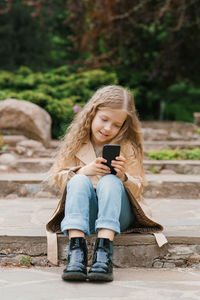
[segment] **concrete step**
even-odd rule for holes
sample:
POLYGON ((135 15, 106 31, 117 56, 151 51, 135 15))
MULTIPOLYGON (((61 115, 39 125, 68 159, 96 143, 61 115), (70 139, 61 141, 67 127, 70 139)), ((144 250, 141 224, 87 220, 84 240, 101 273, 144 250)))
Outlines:
MULTIPOLYGON (((22 135, 6 135, 2 138, 4 139, 4 143, 10 146, 15 146, 20 142, 25 141, 23 140, 28 140, 28 138, 22 135)), ((53 149, 57 148, 60 142, 59 140, 52 139, 49 144, 49 148, 52 148, 53 149)))
MULTIPOLYGON (((200 196, 200 176, 196 175, 182 175, 178 174, 174 175, 153 174, 148 174, 146 177, 149 184, 144 190, 144 197, 151 198, 171 198, 188 199, 193 198, 198 199, 200 196)), ((42 182, 46 178, 46 174, 42 173, 8 173, 4 174, 0 173, 0 197, 3 196, 4 197, 10 194, 21 196, 35 196, 33 195, 41 196, 41 193, 47 193, 49 194, 44 194, 45 197, 60 196, 60 190, 50 188, 42 182)))
MULTIPOLYGON (((192 149, 198 147, 200 147, 200 139, 192 140, 188 141, 182 140, 169 141, 171 140, 166 140, 151 141, 145 140, 143 146, 144 146, 144 150, 145 152, 150 151, 168 149, 192 149)), ((34 150, 34 157, 54 157, 58 148, 60 144, 60 140, 51 140, 49 147, 50 148, 44 149, 34 150)), ((24 140, 28 139, 22 136, 5 136, 4 139, 5 143, 9 146, 4 152, 13 152, 15 149, 17 143, 24 140)))
MULTIPOLYGON (((170 141, 163 140, 159 141, 144 141, 143 145, 144 149, 144 152, 157 150, 170 149, 181 149, 179 150, 186 149, 192 149, 198 147, 200 147, 200 140, 188 141, 176 140, 178 141, 170 141)), ((51 148, 44 150, 40 150, 34 151, 35 158, 36 157, 54 157, 60 143, 60 141, 54 140, 51 143, 51 148)))
POLYGON ((170 141, 165 140, 161 141, 144 141, 144 150, 145 152, 150 151, 168 149, 192 149, 198 147, 200 147, 200 140, 188 141, 170 141))
POLYGON ((18 159, 15 166, 15 170, 18 172, 23 173, 31 172, 32 173, 43 173, 48 171, 51 167, 53 163, 53 158, 45 158, 38 157, 40 158, 24 158, 18 159))
POLYGON ((200 197, 200 176, 198 175, 179 175, 181 174, 170 175, 156 174, 152 175, 150 174, 146 176, 149 186, 145 187, 143 195, 147 198, 168 198, 189 199, 193 198, 195 199, 199 199, 200 197))
MULTIPOLYGON (((171 170, 177 173, 182 174, 200 174, 200 160, 144 160, 144 165, 145 171, 148 171, 152 173, 159 173, 164 170, 171 170)), ((54 158, 43 158, 39 157, 41 158, 22 158, 18 159, 14 167, 13 168, 16 172, 25 173, 29 172, 34 173, 43 173, 48 171, 52 165, 54 160, 52 159, 54 158)))
POLYGON ((200 160, 144 160, 144 170, 155 174, 156 173, 165 172, 166 170, 169 171, 169 170, 179 174, 193 174, 200 175, 200 160))
MULTIPOLYGON (((187 200, 175 199, 146 199, 153 211, 154 218, 165 226, 164 234, 167 238, 169 243, 160 248, 156 244, 154 236, 149 234, 122 234, 116 237, 114 244, 114 266, 119 267, 148 267, 152 268, 197 266, 200 265, 200 200, 194 199, 187 200)), ((23 197, 10 200, 0 198, 0 265, 10 262, 14 263, 19 262, 22 256, 29 256, 33 265, 48 265, 47 256, 46 258, 47 250, 45 228, 45 224, 53 212, 58 201, 54 199, 43 199, 27 198, 25 202, 23 197)), ((68 243, 67 238, 62 234, 58 234, 59 254, 59 261, 61 265, 66 263, 67 249, 68 243)), ((91 264, 93 248, 96 236, 93 234, 88 238, 89 258, 89 264, 91 264)))
MULTIPOLYGON (((144 140, 144 147, 147 148, 152 148, 154 145, 157 149, 157 147, 162 147, 159 149, 165 149, 165 147, 174 149, 175 148, 181 148, 179 149, 190 148, 199 147, 200 145, 200 137, 199 139, 189 140, 169 140, 163 139, 154 141, 148 140, 144 140)), ((51 147, 55 149, 59 146, 60 142, 59 140, 52 140, 50 144, 51 147)))
MULTIPOLYGON (((149 141, 145 141, 144 139, 143 147, 144 145, 144 150, 145 152, 150 151, 168 149, 192 149, 198 147, 200 147, 200 139, 196 140, 189 140, 191 141, 179 140, 171 141, 167 140, 149 141)), ((39 151, 34 153, 39 155, 37 156, 41 156, 45 157, 46 154, 49 158, 50 154, 51 156, 55 153, 56 149, 58 149, 60 142, 59 140, 52 140, 50 146, 50 148, 45 151, 39 151), (51 152, 52 149, 52 154, 51 152)))

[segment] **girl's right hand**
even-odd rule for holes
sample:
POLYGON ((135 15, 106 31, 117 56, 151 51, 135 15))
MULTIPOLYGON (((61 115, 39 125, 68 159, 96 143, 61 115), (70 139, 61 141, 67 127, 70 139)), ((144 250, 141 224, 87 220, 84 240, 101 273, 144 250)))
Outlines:
POLYGON ((102 163, 105 162, 106 164, 107 160, 101 157, 99 157, 94 160, 94 161, 87 165, 79 169, 76 173, 77 174, 82 174, 90 176, 91 175, 99 175, 104 176, 102 175, 110 174, 110 168, 102 163))

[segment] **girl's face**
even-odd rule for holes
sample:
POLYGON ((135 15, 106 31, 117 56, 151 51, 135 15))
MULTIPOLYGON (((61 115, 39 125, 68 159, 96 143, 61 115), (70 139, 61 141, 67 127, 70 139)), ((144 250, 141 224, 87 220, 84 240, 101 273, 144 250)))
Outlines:
POLYGON ((109 143, 112 139, 116 137, 116 136, 119 132, 125 120, 126 120, 127 114, 126 112, 118 109, 100 109, 102 110, 98 110, 92 122, 91 127, 91 138, 95 145, 103 146, 104 144, 109 143))

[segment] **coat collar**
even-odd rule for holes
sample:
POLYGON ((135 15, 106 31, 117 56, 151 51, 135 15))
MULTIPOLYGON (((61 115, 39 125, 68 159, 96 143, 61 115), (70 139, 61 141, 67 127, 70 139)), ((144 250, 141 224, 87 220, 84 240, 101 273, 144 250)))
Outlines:
POLYGON ((95 152, 92 144, 90 140, 89 141, 84 143, 80 149, 76 154, 76 158, 77 156, 79 160, 86 164, 92 163, 90 162, 96 159, 96 157, 95 152))

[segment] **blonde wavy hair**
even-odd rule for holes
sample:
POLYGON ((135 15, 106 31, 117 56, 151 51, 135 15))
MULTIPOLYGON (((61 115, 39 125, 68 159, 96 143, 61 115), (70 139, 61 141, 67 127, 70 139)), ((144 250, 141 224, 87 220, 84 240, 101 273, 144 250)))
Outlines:
POLYGON ((122 144, 128 141, 133 145, 137 159, 139 159, 142 170, 143 168, 142 163, 143 159, 142 134, 139 120, 136 113, 133 96, 129 90, 116 85, 110 85, 98 89, 81 111, 75 116, 73 121, 67 129, 60 146, 60 148, 56 157, 53 165, 49 173, 49 182, 53 181, 59 171, 61 171, 65 166, 65 161, 72 159, 79 150, 83 143, 87 142, 90 138, 92 122, 98 110, 105 109, 119 109, 127 112, 127 117, 118 134, 111 142, 113 144, 122 144))

